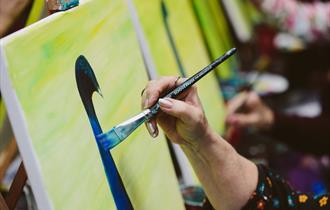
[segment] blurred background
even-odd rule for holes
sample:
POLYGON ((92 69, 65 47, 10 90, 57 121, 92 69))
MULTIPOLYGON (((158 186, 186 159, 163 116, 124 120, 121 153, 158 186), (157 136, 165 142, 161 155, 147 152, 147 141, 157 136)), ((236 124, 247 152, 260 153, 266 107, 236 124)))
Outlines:
MULTIPOLYGON (((268 129, 261 126, 236 126, 231 123, 227 124, 221 133, 241 154, 257 163, 262 163, 269 166, 284 176, 295 189, 316 194, 327 193, 330 186, 330 152, 329 143, 330 114, 330 2, 313 0, 184 0, 189 2, 194 19, 198 24, 210 60, 214 59, 233 46, 237 47, 239 54, 221 71, 217 71, 216 76, 224 100, 227 105, 241 93, 255 92, 264 105, 271 110, 275 117, 273 124, 268 129)), ((51 1, 35 0, 0 0, 0 38, 4 37, 58 11, 51 1)), ((21 160, 6 112, 6 108, 0 96, 0 189, 3 194, 7 194, 21 164, 21 160)), ((27 180, 15 209, 36 209, 32 193, 27 180)), ((249 99, 244 99, 236 113, 248 113, 252 110, 242 108, 249 99)), ((174 162, 179 181, 182 173, 174 156, 174 162)), ((195 50, 192 45, 190 50, 195 50)))

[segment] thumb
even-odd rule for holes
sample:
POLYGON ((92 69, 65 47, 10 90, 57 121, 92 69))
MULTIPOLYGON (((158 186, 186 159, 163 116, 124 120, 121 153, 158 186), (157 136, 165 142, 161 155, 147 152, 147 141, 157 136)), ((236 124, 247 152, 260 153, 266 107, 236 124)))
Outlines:
POLYGON ((161 98, 163 99, 159 99, 160 109, 167 114, 179 119, 185 123, 190 123, 194 121, 194 119, 197 119, 197 114, 195 107, 182 101, 169 98, 161 98))

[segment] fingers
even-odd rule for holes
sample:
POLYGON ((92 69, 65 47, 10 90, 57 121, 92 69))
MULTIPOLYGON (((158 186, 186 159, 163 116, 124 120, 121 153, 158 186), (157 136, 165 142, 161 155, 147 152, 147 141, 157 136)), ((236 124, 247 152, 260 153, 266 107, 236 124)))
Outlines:
POLYGON ((156 80, 153 80, 148 83, 142 95, 142 108, 144 109, 148 108, 157 102, 158 98, 162 96, 163 94, 172 89, 176 86, 177 77, 173 76, 169 77, 162 77, 156 80))
POLYGON ((258 124, 259 120, 259 119, 258 115, 254 114, 235 114, 228 117, 227 122, 229 124, 233 126, 244 127, 256 126, 258 124))
POLYGON ((252 91, 253 92, 248 92, 247 97, 246 104, 249 108, 254 107, 261 106, 263 103, 261 99, 257 93, 252 91))
POLYGON ((157 123, 155 119, 153 119, 149 120, 149 121, 145 123, 147 129, 151 137, 156 138, 158 136, 159 132, 157 125, 157 123))
POLYGON ((229 116, 235 113, 244 103, 247 99, 248 95, 248 93, 244 91, 245 92, 243 92, 239 94, 228 102, 227 107, 227 115, 229 116))
MULTIPOLYGON (((173 89, 177 86, 181 84, 186 80, 185 78, 171 77, 162 77, 158 79, 150 81, 142 92, 142 109, 146 109, 150 107, 156 103, 159 98, 169 91, 173 89)), ((184 111, 191 109, 194 105, 202 106, 197 95, 197 90, 194 86, 178 96, 177 98, 183 100, 186 98, 190 99, 184 102, 180 101, 180 102, 175 101, 173 109, 170 108, 171 100, 167 101, 167 98, 163 104, 163 111, 166 110, 169 115, 175 116, 179 118, 184 121, 188 121, 190 118, 189 113, 184 111)), ((157 137, 158 133, 158 129, 157 124, 155 119, 152 119, 148 122, 146 122, 146 126, 149 133, 153 138, 157 137)))
POLYGON ((203 116, 203 112, 195 107, 189 104, 182 101, 169 98, 165 98, 163 99, 159 99, 160 109, 167 114, 179 119, 183 122, 189 124, 198 122, 203 116))
MULTIPOLYGON (((161 79, 155 80, 150 81, 146 87, 141 93, 142 97, 142 109, 146 109, 148 108, 157 102, 158 98, 165 92, 172 88, 174 88, 178 79, 178 77, 162 77, 161 79)), ((157 125, 156 119, 152 119, 145 123, 145 124, 148 131, 151 136, 151 137, 156 138, 158 135, 159 131, 157 125)))

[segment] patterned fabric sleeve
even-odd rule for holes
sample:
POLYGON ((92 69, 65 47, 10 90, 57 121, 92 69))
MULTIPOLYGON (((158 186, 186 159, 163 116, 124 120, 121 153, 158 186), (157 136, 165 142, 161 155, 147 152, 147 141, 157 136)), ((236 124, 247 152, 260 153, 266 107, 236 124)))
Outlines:
MULTIPOLYGON (((293 190, 287 182, 280 176, 264 166, 258 165, 259 176, 258 181, 257 188, 247 203, 241 210, 330 210, 330 201, 329 194, 326 194, 318 196, 312 196, 308 194, 299 192, 293 190)), ((206 198, 202 210, 215 210, 210 203, 206 198)))
POLYGON ((303 193, 294 191, 290 186, 282 177, 263 166, 259 165, 258 167, 259 173, 259 179, 256 191, 255 191, 246 205, 242 210, 319 210, 317 209, 326 210, 330 210, 330 205, 329 194, 322 195, 318 196, 313 196, 303 193))
POLYGON ((326 2, 303 3, 296 0, 261 0, 261 8, 263 12, 273 19, 274 19, 277 24, 278 28, 301 38, 307 42, 311 42, 319 39, 323 39, 330 40, 330 2, 326 2))

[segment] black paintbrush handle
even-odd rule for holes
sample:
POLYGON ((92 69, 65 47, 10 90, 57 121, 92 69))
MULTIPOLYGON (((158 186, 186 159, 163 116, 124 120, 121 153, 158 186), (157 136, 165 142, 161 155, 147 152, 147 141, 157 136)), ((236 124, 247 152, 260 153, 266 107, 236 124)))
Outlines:
MULTIPOLYGON (((188 79, 180 85, 173 90, 171 91, 162 98, 175 98, 181 93, 189 88, 198 81, 214 69, 220 64, 226 60, 231 56, 237 51, 236 48, 232 48, 231 50, 227 51, 224 55, 220 57, 204 68, 188 79)), ((157 113, 159 109, 159 104, 158 102, 150 108, 151 112, 153 115, 157 113)))

